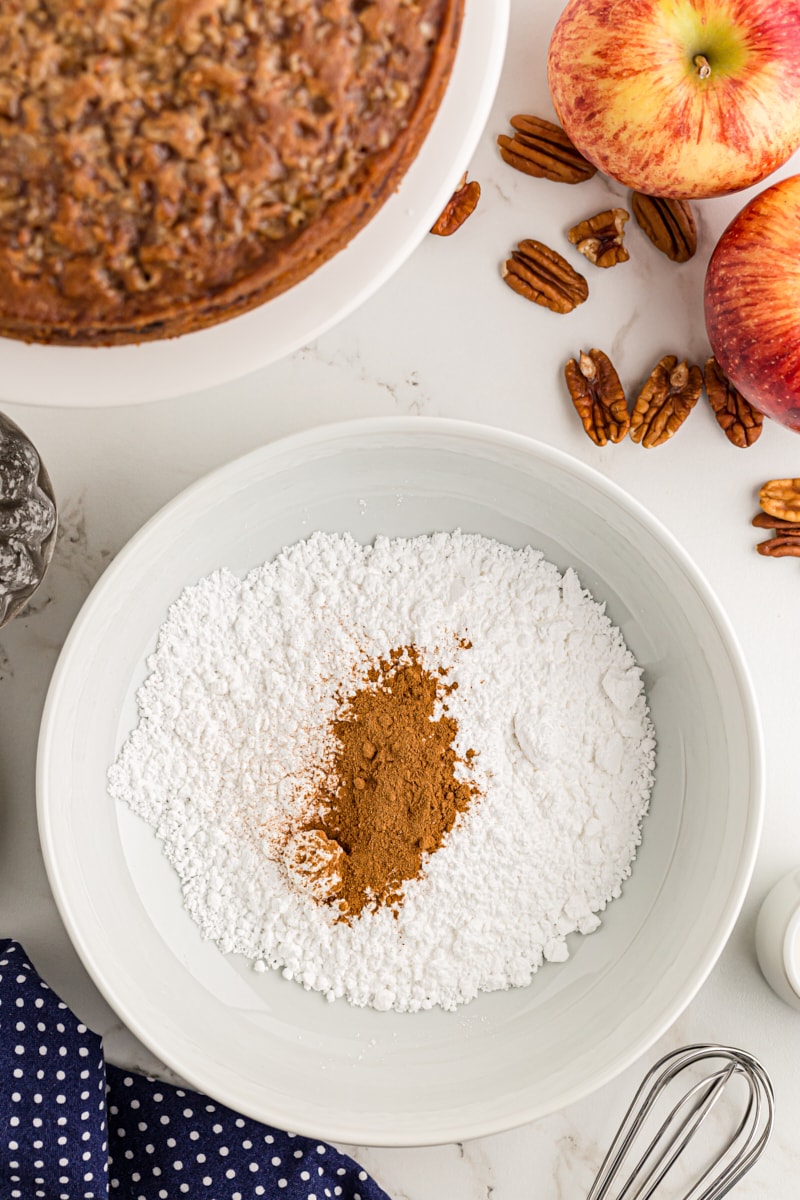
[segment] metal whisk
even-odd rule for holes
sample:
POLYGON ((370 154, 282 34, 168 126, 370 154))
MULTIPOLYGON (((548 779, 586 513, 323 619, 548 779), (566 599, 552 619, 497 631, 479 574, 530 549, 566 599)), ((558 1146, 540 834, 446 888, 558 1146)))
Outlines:
POLYGON ((720 1135, 718 1146, 710 1146, 711 1165, 696 1167, 698 1173, 682 1194, 682 1200, 719 1200, 732 1189, 760 1157, 770 1138, 774 1115, 774 1097, 771 1082, 762 1065, 748 1052, 716 1044, 698 1044, 672 1051, 655 1064, 638 1089, 588 1195, 587 1200, 650 1200, 725 1092, 737 1092, 739 1107, 731 1128, 720 1135), (653 1114, 657 1105, 665 1115, 653 1114), (744 1086, 734 1085, 738 1079, 744 1086))

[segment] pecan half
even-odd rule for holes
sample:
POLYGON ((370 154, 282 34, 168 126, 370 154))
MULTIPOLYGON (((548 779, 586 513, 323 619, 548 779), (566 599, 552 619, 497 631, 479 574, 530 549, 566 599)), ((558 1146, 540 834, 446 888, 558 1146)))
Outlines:
POLYGON ((777 535, 755 546, 759 554, 770 557, 800 557, 800 537, 796 537, 781 535, 777 535))
POLYGON ((767 481, 759 491, 759 502, 762 509, 771 516, 794 523, 800 523, 800 478, 789 478, 767 481))
POLYGON ((760 437, 763 427, 763 415, 752 407, 749 403, 725 376, 715 358, 711 357, 707 360, 704 370, 705 389, 712 409, 718 423, 732 443, 741 448, 748 448, 760 437))
POLYGON ((698 400, 703 386, 703 377, 699 366, 689 366, 686 361, 678 362, 676 356, 668 355, 661 359, 648 378, 635 402, 631 417, 630 436, 634 442, 643 444, 645 448, 658 446, 670 439, 682 424, 698 400))
POLYGON ((697 248, 697 234, 693 211, 688 201, 654 197, 636 191, 632 195, 632 209, 637 222, 654 245, 671 260, 684 263, 693 257, 697 248))
POLYGON ((449 236, 456 232, 476 208, 481 194, 480 184, 476 181, 467 182, 467 173, 465 172, 452 196, 431 228, 430 233, 440 236, 449 236))
POLYGON ((628 433, 630 422, 625 396, 619 377, 608 356, 600 350, 592 349, 588 353, 581 351, 578 360, 570 359, 565 368, 565 377, 572 401, 588 436, 599 446, 621 441, 628 433))
POLYGON ((562 314, 570 312, 587 299, 589 290, 586 279, 572 268, 570 264, 557 252, 534 239, 524 239, 502 267, 502 275, 508 285, 519 294, 536 303, 562 314))
POLYGON ((514 168, 533 176, 570 184, 580 183, 591 178, 596 172, 597 168, 586 160, 560 125, 538 117, 529 115, 516 115, 511 120, 511 125, 515 132, 515 136, 500 135, 497 140, 503 160, 514 168))
POLYGON ((624 226, 630 216, 624 209, 614 208, 597 214, 579 223, 568 231, 568 239, 590 262, 602 268, 607 268, 629 260, 630 255, 623 244, 624 226))
POLYGON ((777 517, 773 517, 763 512, 756 515, 753 519, 751 523, 754 527, 764 529, 774 530, 783 534, 796 533, 800 534, 800 523, 786 520, 777 517))

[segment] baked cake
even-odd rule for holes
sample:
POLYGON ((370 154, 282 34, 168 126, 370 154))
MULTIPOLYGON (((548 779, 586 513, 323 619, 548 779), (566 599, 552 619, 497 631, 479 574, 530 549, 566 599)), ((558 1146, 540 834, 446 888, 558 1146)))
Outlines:
POLYGON ((262 303, 301 280, 346 244, 393 192, 419 148, 441 100, 455 53, 464 0, 10 0, 0 5, 0 335, 63 344, 117 344, 178 335, 224 320, 262 303))

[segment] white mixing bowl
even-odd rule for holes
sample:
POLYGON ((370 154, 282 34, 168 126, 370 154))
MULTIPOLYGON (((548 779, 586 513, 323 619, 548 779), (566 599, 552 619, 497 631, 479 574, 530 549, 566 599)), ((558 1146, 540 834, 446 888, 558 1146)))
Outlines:
POLYGON ((55 671, 43 719, 38 768, 40 829, 50 880, 68 930, 89 971, 115 1010, 150 1048, 189 1082, 235 1108, 283 1128, 351 1143, 394 1145, 434 1143, 487 1134, 542 1116, 592 1091, 632 1062, 676 1019, 706 978, 732 929, 751 874, 761 823, 762 775, 759 725, 746 670, 727 618, 681 547, 645 510, 602 477, 556 450, 499 430, 441 419, 366 420, 315 430, 268 445, 206 478, 173 501, 136 536, 102 577, 75 623, 55 671), (632 877, 594 935, 570 938, 571 959, 543 967, 529 987, 485 995, 455 1013, 386 1014, 329 1002, 272 972, 262 975, 203 940, 181 905, 179 884, 149 827, 107 797, 105 772, 136 719, 134 695, 168 606, 188 583, 222 565, 243 572, 315 530, 351 531, 360 540, 459 528, 517 545, 534 544, 562 569, 572 565, 621 630, 643 669, 658 740, 657 781, 632 877))

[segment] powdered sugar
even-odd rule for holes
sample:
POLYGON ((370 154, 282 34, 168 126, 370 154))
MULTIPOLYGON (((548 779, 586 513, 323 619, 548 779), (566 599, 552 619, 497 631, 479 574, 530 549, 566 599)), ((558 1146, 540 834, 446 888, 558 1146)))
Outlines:
POLYGON ((516 550, 479 536, 455 533, 361 545, 351 537, 317 533, 241 579, 222 569, 185 591, 170 609, 138 698, 140 720, 109 772, 110 792, 153 825, 181 879, 186 906, 204 934, 227 952, 237 952, 329 995, 382 1009, 452 1008, 483 991, 527 984, 542 961, 566 959, 568 933, 590 932, 630 871, 651 789, 655 745, 639 669, 620 635, 571 570, 562 574, 533 549, 516 550), (447 697, 447 712, 459 722, 455 748, 461 760, 471 748, 478 755, 458 768, 481 792, 437 853, 427 856, 424 876, 406 883, 399 913, 380 907, 347 924, 285 868, 281 838, 303 810, 330 757, 329 722, 376 658, 412 644, 429 670, 444 666, 459 687, 447 697))

